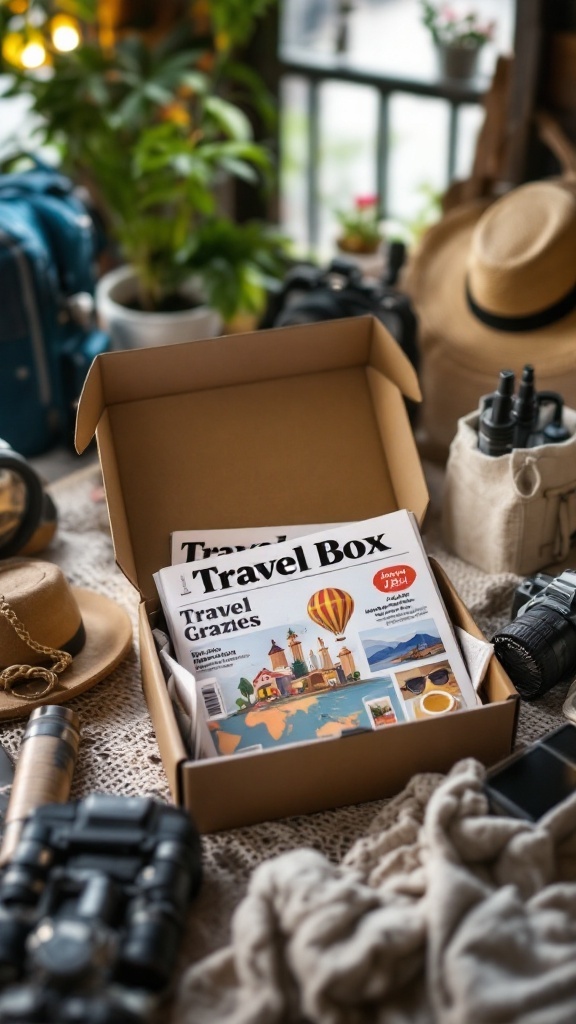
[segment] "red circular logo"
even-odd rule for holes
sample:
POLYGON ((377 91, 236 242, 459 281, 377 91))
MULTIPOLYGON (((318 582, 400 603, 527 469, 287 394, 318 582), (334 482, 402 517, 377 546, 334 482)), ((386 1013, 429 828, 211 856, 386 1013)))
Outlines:
POLYGON ((373 578, 373 585, 380 591, 384 593, 393 593, 402 591, 407 589, 412 585, 416 578, 416 571, 409 565, 397 565, 380 569, 373 578))

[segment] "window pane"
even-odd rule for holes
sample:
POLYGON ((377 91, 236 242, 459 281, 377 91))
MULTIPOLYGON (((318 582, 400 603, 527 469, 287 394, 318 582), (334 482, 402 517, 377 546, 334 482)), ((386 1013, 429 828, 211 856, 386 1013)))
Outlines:
MULTIPOLYGON (((452 107, 449 101, 433 94, 439 83, 431 36, 421 22, 420 0, 284 0, 281 55, 297 64, 316 59, 321 81, 307 89, 305 69, 285 80, 281 98, 281 180, 283 224, 305 252, 312 229, 313 250, 323 257, 333 253, 337 227, 333 209, 350 206, 357 195, 377 193, 379 179, 385 188, 386 217, 410 227, 438 215, 438 198, 453 180, 469 176, 479 132, 484 116, 480 97, 483 80, 487 89, 498 53, 511 52, 515 0, 475 0, 474 7, 484 21, 497 21, 495 40, 481 51, 480 78, 475 81, 480 101, 452 107), (385 142, 378 153, 380 104, 388 104, 385 142), (352 78, 357 74, 376 76, 373 86, 341 80, 342 73, 352 78), (433 95, 417 95, 423 84, 433 95), (338 43, 346 42, 345 52, 338 52, 338 43)), ((469 0, 451 0, 455 11, 470 12, 469 0)))

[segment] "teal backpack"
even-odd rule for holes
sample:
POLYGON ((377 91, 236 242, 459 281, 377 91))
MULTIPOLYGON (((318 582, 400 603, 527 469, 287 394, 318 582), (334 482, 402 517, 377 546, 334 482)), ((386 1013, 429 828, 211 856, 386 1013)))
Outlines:
POLYGON ((77 400, 93 357, 109 348, 109 337, 95 327, 92 313, 98 240, 98 230, 89 209, 68 177, 40 164, 22 173, 0 175, 0 436, 24 456, 37 455, 59 443, 72 443, 77 400))

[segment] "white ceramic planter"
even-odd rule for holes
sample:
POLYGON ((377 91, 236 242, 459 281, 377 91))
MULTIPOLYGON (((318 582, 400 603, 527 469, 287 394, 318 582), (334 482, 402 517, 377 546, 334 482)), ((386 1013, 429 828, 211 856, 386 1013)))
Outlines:
POLYGON ((208 306, 197 306, 185 311, 154 313, 135 310, 123 304, 135 296, 135 275, 130 266, 123 266, 104 275, 96 285, 96 306, 99 324, 110 335, 112 349, 136 348, 171 344, 218 336, 221 332, 222 322, 220 315, 208 306))
POLYGON ((469 80, 477 74, 480 50, 476 48, 437 44, 436 49, 436 54, 439 74, 441 78, 469 80))

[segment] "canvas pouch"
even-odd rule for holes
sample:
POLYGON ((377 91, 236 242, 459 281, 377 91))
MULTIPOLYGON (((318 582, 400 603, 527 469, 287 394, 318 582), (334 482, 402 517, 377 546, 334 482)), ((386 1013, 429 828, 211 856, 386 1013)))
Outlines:
POLYGON ((447 460, 442 512, 442 530, 446 547, 459 557, 488 573, 509 572, 525 576, 566 558, 576 534, 576 410, 564 408, 563 421, 572 436, 562 443, 513 449, 511 453, 495 457, 486 455, 478 449, 478 426, 480 410, 459 419, 447 460))

